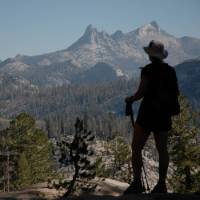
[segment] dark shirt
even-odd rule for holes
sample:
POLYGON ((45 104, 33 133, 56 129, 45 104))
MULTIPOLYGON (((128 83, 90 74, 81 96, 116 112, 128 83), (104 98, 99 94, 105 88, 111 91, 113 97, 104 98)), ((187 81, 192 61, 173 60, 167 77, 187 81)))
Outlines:
POLYGON ((178 93, 178 87, 176 73, 173 67, 170 66, 166 63, 152 63, 148 65, 147 65, 143 68, 141 73, 141 77, 144 76, 148 79, 148 83, 144 96, 144 98, 151 99, 155 98, 156 95, 160 88, 160 87, 167 92, 168 91, 172 91, 176 93, 178 93))
POLYGON ((137 122, 144 128, 148 131, 166 131, 171 129, 171 117, 164 109, 168 109, 167 108, 159 109, 159 110, 155 108, 156 101, 158 92, 160 92, 160 87, 162 87, 162 92, 164 92, 167 96, 169 92, 171 92, 178 93, 178 89, 177 80, 176 74, 174 68, 170 66, 167 63, 155 62, 145 66, 142 70, 141 75, 142 79, 144 75, 147 80, 147 85, 145 90, 144 97, 141 103, 137 119, 137 122))

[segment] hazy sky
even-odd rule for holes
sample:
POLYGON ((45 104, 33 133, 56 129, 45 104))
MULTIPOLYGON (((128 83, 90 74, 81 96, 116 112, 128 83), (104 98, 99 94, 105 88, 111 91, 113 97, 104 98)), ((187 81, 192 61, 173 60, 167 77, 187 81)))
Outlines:
POLYGON ((164 29, 170 33, 178 37, 184 36, 186 35, 200 38, 200 0, 0 0, 0 60, 20 54, 32 55, 39 54, 66 48, 82 35, 87 25, 92 24, 100 30, 104 30, 109 33, 113 33, 117 30, 122 30, 124 33, 130 31, 142 25, 150 22, 154 20, 164 29))

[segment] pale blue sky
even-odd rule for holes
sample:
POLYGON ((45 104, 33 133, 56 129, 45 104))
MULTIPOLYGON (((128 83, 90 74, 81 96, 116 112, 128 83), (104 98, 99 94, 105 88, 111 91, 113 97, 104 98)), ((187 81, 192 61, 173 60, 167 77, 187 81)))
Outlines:
POLYGON ((66 48, 80 37, 83 33, 87 25, 92 24, 100 30, 104 30, 109 33, 113 33, 117 30, 122 30, 124 33, 130 31, 142 25, 150 22, 154 20, 164 29, 170 33, 178 37, 187 35, 200 38, 200 0, 0 0, 0 60, 15 56, 17 54, 33 55, 45 53, 66 48))

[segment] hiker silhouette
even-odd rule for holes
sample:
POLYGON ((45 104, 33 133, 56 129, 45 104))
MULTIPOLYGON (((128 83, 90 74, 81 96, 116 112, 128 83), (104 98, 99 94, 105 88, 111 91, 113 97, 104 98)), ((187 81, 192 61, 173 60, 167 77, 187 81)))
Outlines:
POLYGON ((141 102, 136 121, 134 125, 134 131, 132 143, 132 161, 133 173, 134 177, 133 181, 124 193, 124 194, 135 193, 141 193, 145 191, 144 185, 142 184, 141 177, 143 163, 142 162, 142 156, 141 152, 151 132, 153 132, 157 150, 159 155, 159 178, 158 182, 151 192, 152 193, 167 193, 166 180, 167 173, 169 161, 168 149, 167 148, 168 132, 171 128, 172 123, 171 118, 173 115, 177 115, 180 111, 180 107, 178 102, 178 98, 179 92, 176 74, 174 68, 170 66, 162 60, 168 56, 167 50, 165 50, 164 46, 160 41, 156 41, 152 40, 147 47, 144 47, 144 51, 148 54, 151 63, 142 68, 141 74, 141 78, 140 83, 138 89, 134 95, 126 98, 125 101, 127 103, 127 107, 126 114, 132 114, 130 105, 134 102, 143 98, 142 102, 141 102))

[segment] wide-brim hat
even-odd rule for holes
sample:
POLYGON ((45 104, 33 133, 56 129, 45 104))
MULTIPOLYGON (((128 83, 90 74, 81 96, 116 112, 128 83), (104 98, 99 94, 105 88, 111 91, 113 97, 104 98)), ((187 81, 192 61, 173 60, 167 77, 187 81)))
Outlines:
POLYGON ((149 46, 145 47, 143 47, 145 52, 150 56, 155 57, 162 60, 163 59, 167 58, 168 54, 168 52, 164 47, 163 43, 162 43, 159 41, 152 40, 149 44, 149 46))

